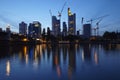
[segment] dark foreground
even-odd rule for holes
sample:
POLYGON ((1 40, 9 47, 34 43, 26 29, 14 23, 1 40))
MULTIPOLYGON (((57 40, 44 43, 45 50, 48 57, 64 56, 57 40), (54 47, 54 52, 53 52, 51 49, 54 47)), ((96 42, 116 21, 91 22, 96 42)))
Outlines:
POLYGON ((85 44, 61 44, 54 46, 43 44, 39 45, 29 45, 24 46, 14 45, 10 46, 6 45, 0 47, 0 80, 120 80, 120 44, 105 44, 107 45, 85 44))

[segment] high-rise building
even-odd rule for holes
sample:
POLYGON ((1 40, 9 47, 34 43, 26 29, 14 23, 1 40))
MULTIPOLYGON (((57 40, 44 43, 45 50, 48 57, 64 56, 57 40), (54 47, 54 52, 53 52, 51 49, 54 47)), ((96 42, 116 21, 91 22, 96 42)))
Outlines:
POLYGON ((19 34, 26 35, 27 35, 27 24, 25 22, 21 22, 19 25, 19 34))
POLYGON ((56 16, 52 16, 52 31, 54 36, 56 36, 60 34, 60 20, 57 19, 56 16))
POLYGON ((33 28, 33 24, 31 23, 29 23, 28 30, 28 34, 31 38, 33 35, 33 31, 34 33, 33 28))
POLYGON ((66 22, 63 22, 63 30, 62 34, 63 32, 63 36, 67 36, 67 27, 66 22))
POLYGON ((84 24, 83 27, 83 34, 84 38, 90 38, 91 34, 91 24, 84 24))
POLYGON ((41 36, 41 23, 37 21, 33 21, 35 22, 29 24, 28 30, 29 36, 36 38, 40 38, 41 36))
POLYGON ((68 10, 68 31, 69 35, 76 35, 76 14, 74 14, 76 13, 72 14, 69 7, 68 10))

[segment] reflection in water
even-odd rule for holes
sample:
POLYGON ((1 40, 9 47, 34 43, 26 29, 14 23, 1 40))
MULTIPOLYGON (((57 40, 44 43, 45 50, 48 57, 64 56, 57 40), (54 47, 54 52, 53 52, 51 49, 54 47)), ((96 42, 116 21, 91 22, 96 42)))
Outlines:
POLYGON ((75 45, 74 44, 70 45, 68 52, 69 52, 68 56, 69 54, 69 60, 68 73, 69 78, 71 78, 72 75, 76 68, 76 54, 75 45))
POLYGON ((61 71, 60 66, 57 66, 57 72, 59 78, 61 75, 61 71))
POLYGON ((83 62, 85 60, 86 61, 90 61, 91 59, 91 45, 87 44, 84 44, 83 47, 82 58, 83 62))
POLYGON ((60 63, 60 51, 59 46, 53 46, 52 49, 53 53, 52 57, 53 69, 56 70, 58 76, 59 78, 61 74, 60 63))
POLYGON ((95 51, 94 55, 94 59, 96 64, 98 64, 98 55, 95 51))
POLYGON ((116 50, 118 48, 119 49, 116 44, 107 44, 103 45, 104 49, 107 50, 116 50))
POLYGON ((10 63, 9 59, 6 63, 6 75, 9 76, 10 74, 10 63))
POLYGON ((24 51, 24 55, 26 63, 27 65, 28 63, 28 55, 27 50, 27 46, 24 46, 23 51, 24 51))
POLYGON ((84 51, 82 51, 82 60, 84 63, 84 51))
MULTIPOLYGON (((10 76, 10 75, 14 76, 14 74, 15 73, 20 71, 18 70, 20 69, 22 74, 24 71, 22 72, 23 69, 27 71, 24 73, 31 74, 31 73, 28 72, 35 72, 33 71, 32 71, 35 67, 36 71, 37 71, 35 76, 40 77, 38 78, 43 77, 43 75, 50 74, 55 76, 55 80, 56 80, 56 77, 60 79, 65 79, 60 77, 67 77, 67 79, 73 79, 73 78, 75 75, 74 74, 80 75, 78 73, 82 74, 83 76, 83 73, 85 74, 91 70, 92 71, 94 71, 92 67, 91 65, 95 64, 99 64, 102 62, 101 66, 106 61, 104 58, 104 57, 107 58, 104 55, 105 52, 109 50, 110 51, 114 51, 115 52, 114 50, 118 50, 119 51, 115 53, 119 53, 120 49, 120 45, 115 45, 111 44, 107 45, 95 45, 83 44, 77 45, 71 44, 64 44, 53 46, 52 46, 49 44, 41 44, 43 45, 38 45, 20 46, 16 47, 16 46, 9 47, 8 49, 6 46, 7 51, 2 55, 1 53, 0 59, 6 59, 7 59, 8 61, 4 63, 6 63, 5 68, 6 66, 6 76, 10 76), (12 74, 12 72, 11 71, 11 63, 12 64, 14 64, 15 66, 13 66, 12 71, 17 71, 12 74), (12 62, 14 61, 13 58, 15 54, 15 58, 16 62, 14 63, 12 62), (84 66, 84 69, 82 73, 82 71, 79 70, 83 69, 84 66), (27 67, 28 68, 24 67, 27 63, 27 67), (104 59, 105 60, 103 61, 100 59, 104 59), (85 65, 81 67, 81 65, 85 65), (85 73, 84 71, 85 69, 86 71, 85 73), (44 71, 42 73, 40 71, 44 71), (16 67, 16 63, 17 65, 17 67, 16 67), (9 49, 9 48, 10 48, 10 52, 9 49), (10 59, 10 61, 8 60, 9 59, 10 59), (89 64, 88 63, 89 62, 90 62, 89 64), (86 65, 87 62, 87 66, 86 65), (41 77, 41 73, 42 75, 41 77), (17 49, 14 49, 15 48, 17 49), (83 62, 85 63, 82 63, 83 62)), ((1 52, 4 52, 5 49, 0 49, 1 52)), ((16 74, 18 77, 19 75, 19 73, 16 74)), ((107 56, 109 57, 111 57, 112 56, 107 56)), ((3 60, 4 61, 6 61, 7 60, 3 60)), ((93 68, 96 69, 98 68, 93 68)), ((112 53, 114 52, 110 52, 112 53)), ((114 59, 116 59, 115 57, 114 59)), ((3 61, 1 60, 1 62, 3 61)), ((1 78, 1 74, 0 76, 1 78)), ((112 63, 112 60, 111 61, 112 63)))
POLYGON ((93 52, 94 54, 93 55, 95 64, 98 64, 99 62, 99 57, 100 45, 95 45, 91 48, 93 48, 93 52))

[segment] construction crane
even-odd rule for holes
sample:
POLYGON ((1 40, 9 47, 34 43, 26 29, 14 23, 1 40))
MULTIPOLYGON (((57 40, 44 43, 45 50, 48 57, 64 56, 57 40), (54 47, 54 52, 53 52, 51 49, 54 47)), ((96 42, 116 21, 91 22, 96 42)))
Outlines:
POLYGON ((92 28, 94 32, 94 36, 96 36, 96 32, 97 28, 92 28))
POLYGON ((98 37, 99 35, 99 24, 103 19, 102 17, 96 24, 97 28, 96 26, 97 34, 98 37))
POLYGON ((110 15, 106 15, 93 19, 88 20, 87 22, 90 22, 92 25, 92 22, 105 17, 109 16, 110 15))
POLYGON ((82 26, 83 25, 84 19, 84 17, 82 17, 81 22, 82 26))
POLYGON ((61 19, 62 13, 67 2, 65 2, 60 12, 58 10, 58 16, 61 21, 61 19))
POLYGON ((49 12, 51 17, 52 17, 52 13, 50 9, 49 12))

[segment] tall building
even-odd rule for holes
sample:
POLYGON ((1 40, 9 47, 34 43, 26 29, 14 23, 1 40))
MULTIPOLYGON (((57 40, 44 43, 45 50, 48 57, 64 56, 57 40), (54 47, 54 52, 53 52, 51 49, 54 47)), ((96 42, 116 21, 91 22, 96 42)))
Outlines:
POLYGON ((29 36, 36 38, 40 38, 41 36, 41 23, 37 21, 33 21, 35 22, 29 24, 28 30, 29 36))
POLYGON ((76 14, 74 14, 76 13, 72 14, 69 7, 68 10, 68 31, 69 35, 76 35, 76 14))
POLYGON ((56 36, 60 34, 60 20, 57 19, 56 16, 52 16, 52 31, 54 36, 56 36))
POLYGON ((90 38, 91 34, 91 24, 84 24, 83 27, 83 34, 84 38, 90 38))
POLYGON ((21 22, 20 24, 19 22, 19 34, 26 35, 27 35, 27 24, 25 22, 21 22))
POLYGON ((63 32, 63 36, 67 36, 67 27, 66 22, 63 22, 63 30, 62 34, 63 32))
POLYGON ((28 35, 31 37, 33 37, 33 31, 34 33, 33 28, 33 24, 31 23, 29 23, 28 30, 28 35))

